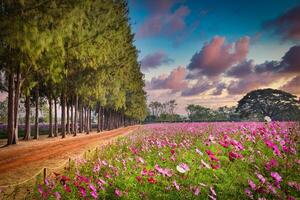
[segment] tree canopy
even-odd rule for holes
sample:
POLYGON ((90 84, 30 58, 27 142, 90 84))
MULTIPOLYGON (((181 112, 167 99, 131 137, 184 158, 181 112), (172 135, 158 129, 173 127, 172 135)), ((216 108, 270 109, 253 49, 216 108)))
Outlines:
POLYGON ((300 114, 299 103, 296 96, 286 92, 279 90, 273 89, 267 88, 269 89, 261 89, 252 91, 246 94, 238 103, 237 111, 240 113, 241 117, 250 117, 254 115, 259 118, 264 118, 262 117, 269 116, 273 120, 294 120, 299 119, 300 114))
MULTIPOLYGON (((69 109, 75 108, 74 116, 76 123, 83 114, 78 112, 85 112, 84 117, 94 110, 101 115, 112 116, 117 112, 118 119, 125 118, 132 120, 143 120, 147 114, 143 75, 140 70, 140 64, 138 60, 138 52, 133 43, 134 38, 129 21, 127 1, 123 0, 110 1, 102 0, 83 0, 65 1, 55 0, 43 1, 31 0, 15 1, 5 0, 1 2, 0 17, 0 69, 2 74, 1 89, 8 92, 8 144, 16 143, 18 138, 18 110, 20 97, 32 101, 33 97, 38 111, 40 98, 47 98, 50 108, 49 115, 52 120, 52 104, 54 99, 56 109, 56 102, 60 103, 62 112, 61 123, 63 138, 66 134, 65 126, 69 121, 69 109)), ((38 126, 38 119, 35 125, 38 126)))

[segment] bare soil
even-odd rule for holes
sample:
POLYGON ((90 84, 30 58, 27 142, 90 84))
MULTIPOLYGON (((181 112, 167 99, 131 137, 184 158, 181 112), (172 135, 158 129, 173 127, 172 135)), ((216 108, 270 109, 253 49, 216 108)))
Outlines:
POLYGON ((111 142, 120 136, 124 136, 141 127, 137 125, 104 132, 96 133, 98 132, 92 132, 88 135, 84 134, 80 134, 75 137, 68 135, 65 139, 61 139, 61 137, 53 138, 42 138, 38 140, 24 141, 20 141, 18 145, 0 148, 0 186, 5 185, 13 184, 17 182, 20 182, 29 178, 36 174, 37 172, 45 167, 50 168, 54 168, 59 166, 70 158, 73 158, 87 151, 111 142))

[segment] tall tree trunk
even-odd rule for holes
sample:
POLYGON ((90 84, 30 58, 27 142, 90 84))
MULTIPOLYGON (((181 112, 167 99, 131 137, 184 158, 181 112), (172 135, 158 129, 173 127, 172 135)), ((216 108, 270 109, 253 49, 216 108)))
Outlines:
POLYGON ((35 89, 35 110, 36 108, 35 113, 35 132, 34 139, 38 139, 39 137, 39 89, 38 84, 35 89))
POLYGON ((18 140, 18 133, 19 115, 18 116, 19 107, 20 91, 21 87, 21 80, 20 66, 18 66, 16 77, 15 89, 14 104, 14 131, 13 144, 17 144, 18 140))
POLYGON ((104 112, 104 108, 102 107, 103 108, 99 111, 101 111, 100 114, 101 112, 100 119, 100 124, 101 122, 100 126, 100 130, 103 131, 104 127, 103 128, 104 124, 104 115, 103 117, 104 112))
POLYGON ((112 128, 112 111, 110 108, 109 113, 109 130, 113 129, 112 128))
POLYGON ((66 110, 65 112, 66 102, 66 97, 64 93, 64 91, 62 91, 61 98, 61 108, 62 106, 61 113, 61 130, 62 138, 65 138, 66 136, 66 125, 65 116, 66 112, 65 114, 66 110))
POLYGON ((31 126, 30 121, 30 97, 28 94, 25 99, 25 134, 23 139, 25 140, 29 140, 31 136, 30 131, 31 126))
POLYGON ((79 122, 79 131, 81 134, 83 130, 82 125, 82 106, 80 103, 79 112, 79 119, 80 117, 79 122))
POLYGON ((67 107, 67 134, 70 134, 70 119, 69 110, 70 112, 69 106, 70 108, 68 101, 66 105, 67 107))
POLYGON ((85 114, 86 122, 85 120, 86 128, 86 133, 89 134, 90 133, 89 122, 89 111, 87 107, 85 110, 85 114))
POLYGON ((78 135, 77 134, 78 128, 78 120, 77 122, 78 118, 77 120, 78 114, 78 97, 76 94, 75 101, 75 114, 74 119, 75 117, 74 122, 74 136, 78 135))
POLYGON ((91 132, 92 130, 92 108, 89 108, 89 126, 91 132))
POLYGON ((14 75, 11 71, 8 78, 8 114, 7 131, 7 139, 8 137, 7 145, 9 145, 13 144, 14 136, 14 75))
POLYGON ((57 112, 57 99, 55 96, 54 100, 54 104, 55 108, 54 106, 55 114, 54 119, 55 117, 54 122, 54 130, 55 128, 54 132, 54 136, 57 137, 58 135, 58 127, 57 112))
POLYGON ((53 130, 52 115, 52 98, 50 94, 49 96, 49 101, 48 99, 49 103, 49 137, 53 137, 53 130))
POLYGON ((69 132, 74 133, 74 120, 73 109, 73 105, 74 101, 73 103, 73 98, 71 98, 70 112, 71 116, 70 119, 71 123, 70 121, 71 127, 71 131, 69 132))
POLYGON ((97 123, 98 121, 97 128, 97 132, 100 132, 101 130, 101 116, 100 118, 101 114, 101 107, 99 103, 98 108, 98 118, 97 123))

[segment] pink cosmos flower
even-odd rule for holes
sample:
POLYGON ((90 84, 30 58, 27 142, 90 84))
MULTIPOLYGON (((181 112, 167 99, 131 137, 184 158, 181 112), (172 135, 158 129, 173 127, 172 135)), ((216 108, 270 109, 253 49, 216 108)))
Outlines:
POLYGON ((91 190, 96 192, 97 190, 93 184, 89 184, 89 187, 91 190))
POLYGON ((271 168, 279 166, 278 165, 278 163, 276 159, 272 158, 269 162, 266 163, 265 168, 269 171, 271 168))
POLYGON ((252 180, 248 180, 248 183, 252 190, 256 190, 256 185, 255 184, 252 180))
POLYGON ((175 179, 173 182, 173 184, 178 191, 180 190, 180 188, 175 179))
POLYGON ((148 176, 154 176, 155 174, 156 173, 152 170, 149 170, 148 172, 148 176))
POLYGON ((267 181, 266 180, 263 175, 262 175, 258 173, 256 173, 256 175, 262 184, 263 184, 267 181))
POLYGON ((230 161, 232 161, 239 158, 242 158, 242 155, 232 151, 229 152, 229 157, 230 161))
POLYGON ((287 183, 290 187, 294 187, 297 191, 300 191, 300 184, 295 181, 291 181, 287 183))
POLYGON ((146 176, 148 171, 146 170, 148 169, 144 168, 141 173, 142 176, 146 176))
POLYGON ((80 193, 82 197, 86 197, 86 192, 85 188, 80 186, 79 188, 78 188, 80 193))
POLYGON ((54 195, 57 200, 60 200, 61 198, 61 196, 59 192, 55 192, 54 195))
POLYGON ((200 188, 198 187, 197 186, 194 192, 194 195, 198 196, 200 192, 200 188))
POLYGON ((246 187, 245 191, 244 191, 247 196, 251 199, 253 199, 253 195, 251 191, 247 188, 246 187))
POLYGON ((166 176, 171 177, 172 175, 171 170, 166 168, 162 168, 158 165, 156 163, 155 168, 158 172, 164 176, 166 176))
POLYGON ((282 177, 276 172, 271 172, 271 177, 278 183, 282 181, 282 177))
POLYGON ((230 144, 228 141, 224 140, 225 141, 219 141, 219 144, 225 148, 228 148, 230 144))
POLYGON ((122 191, 117 188, 115 190, 115 195, 119 197, 121 197, 123 195, 122 191))
POLYGON ((97 164, 95 164, 93 168, 93 172, 95 173, 100 171, 100 166, 97 162, 97 164))
POLYGON ((277 193, 275 188, 270 184, 268 186, 269 191, 274 194, 276 194, 277 193))
POLYGON ((41 185, 38 185, 38 191, 42 196, 44 193, 43 189, 41 185))
POLYGON ((98 198, 98 195, 96 191, 93 191, 90 193, 93 198, 96 199, 98 198))

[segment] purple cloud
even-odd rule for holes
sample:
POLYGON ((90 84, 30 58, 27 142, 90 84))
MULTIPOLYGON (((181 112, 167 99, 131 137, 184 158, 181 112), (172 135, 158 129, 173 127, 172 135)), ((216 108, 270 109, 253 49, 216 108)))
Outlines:
POLYGON ((210 89, 214 87, 213 83, 206 78, 202 76, 200 78, 199 76, 197 83, 192 86, 193 87, 186 88, 182 91, 181 95, 184 96, 191 96, 198 95, 205 92, 210 89))
POLYGON ((210 76, 217 76, 226 71, 230 67, 235 64, 237 64, 245 60, 248 53, 249 45, 249 37, 244 37, 240 39, 233 44, 225 44, 225 38, 223 37, 216 36, 208 43, 204 45, 200 52, 194 54, 192 58, 190 63, 187 68, 193 72, 188 78, 193 78, 199 74, 210 76))
POLYGON ((297 6, 289 10, 280 16, 272 20, 268 21, 263 25, 265 29, 271 30, 276 34, 280 36, 283 40, 291 40, 293 41, 300 40, 300 5, 297 5, 297 6))
POLYGON ((137 38, 142 38, 159 35, 168 36, 186 30, 186 24, 185 19, 190 13, 190 9, 186 6, 180 5, 176 10, 172 11, 172 8, 180 1, 165 0, 167 1, 147 1, 148 6, 147 7, 149 11, 149 16, 139 28, 136 33, 137 38))
POLYGON ((221 82, 219 83, 217 83, 215 87, 215 89, 212 94, 212 95, 216 96, 221 95, 224 89, 226 89, 226 84, 221 82))
POLYGON ((187 83, 185 79, 186 71, 184 67, 179 67, 175 69, 168 75, 161 75, 156 78, 157 77, 153 77, 150 82, 147 82, 146 87, 146 89, 152 90, 163 89, 169 89, 173 91, 171 92, 177 92, 187 87, 187 83))
POLYGON ((152 68, 156 68, 164 64, 169 64, 173 62, 174 60, 169 58, 163 51, 159 51, 151 54, 146 55, 141 61, 141 63, 142 69, 147 70, 152 68))
POLYGON ((239 78, 244 77, 252 73, 255 65, 253 60, 250 60, 246 61, 245 59, 245 61, 229 69, 226 73, 227 76, 236 77, 234 78, 239 78))

